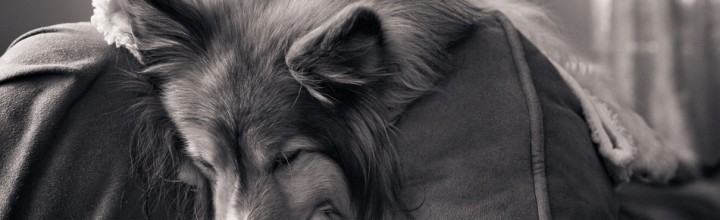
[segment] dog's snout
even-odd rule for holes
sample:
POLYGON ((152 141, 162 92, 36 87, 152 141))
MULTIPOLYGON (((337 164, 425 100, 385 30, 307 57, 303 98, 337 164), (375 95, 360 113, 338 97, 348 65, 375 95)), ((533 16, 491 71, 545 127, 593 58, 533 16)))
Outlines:
POLYGON ((227 190, 224 192, 232 192, 225 195, 216 195, 216 197, 225 197, 216 202, 216 219, 233 220, 260 220, 283 219, 288 219, 287 213, 289 212, 287 205, 284 201, 284 197, 277 183, 267 176, 250 178, 249 182, 244 189, 238 188, 239 184, 228 184, 228 186, 233 187, 232 190, 227 190))
POLYGON ((228 220, 250 220, 249 216, 250 214, 250 212, 245 210, 236 210, 230 209, 226 214, 225 219, 228 220))

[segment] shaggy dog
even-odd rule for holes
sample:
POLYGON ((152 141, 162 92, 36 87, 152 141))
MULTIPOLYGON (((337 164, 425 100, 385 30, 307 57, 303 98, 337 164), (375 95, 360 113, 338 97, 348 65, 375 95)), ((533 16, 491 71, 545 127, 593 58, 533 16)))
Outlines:
POLYGON ((105 30, 108 40, 127 47, 143 64, 142 74, 133 74, 135 84, 131 86, 143 97, 133 110, 142 116, 137 129, 133 154, 137 170, 147 181, 146 208, 150 213, 162 196, 170 194, 181 195, 176 208, 198 218, 233 219, 379 219, 404 217, 409 207, 401 202, 398 196, 400 185, 396 152, 389 138, 393 122, 409 103, 430 91, 448 69, 448 48, 475 29, 476 20, 483 16, 480 9, 464 1, 414 1, 258 0, 116 0, 111 3, 95 1, 96 10, 120 11, 111 17, 94 19, 113 23, 114 28, 105 30), (172 183, 178 178, 183 184, 172 183))
POLYGON ((138 171, 148 178, 147 208, 152 210, 154 198, 170 193, 189 195, 193 198, 180 198, 194 204, 193 214, 200 218, 231 219, 384 219, 407 210, 398 197, 400 185, 396 153, 389 139, 390 126, 397 115, 410 102, 428 91, 447 69, 447 48, 473 29, 478 10, 463 1, 373 1, 355 2, 322 0, 312 1, 296 0, 271 1, 199 0, 174 1, 158 0, 120 0, 115 3, 131 19, 132 44, 144 67, 138 76, 136 88, 145 98, 134 107, 145 116, 136 137, 138 147, 134 153, 138 171), (193 188, 163 187, 169 179, 178 179, 193 188))

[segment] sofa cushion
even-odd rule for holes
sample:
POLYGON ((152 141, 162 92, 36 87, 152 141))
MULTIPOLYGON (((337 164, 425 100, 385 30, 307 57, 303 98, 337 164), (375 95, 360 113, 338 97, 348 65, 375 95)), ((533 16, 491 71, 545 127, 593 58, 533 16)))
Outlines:
POLYGON ((406 180, 405 194, 408 199, 408 205, 419 208, 413 212, 418 219, 573 219, 617 219, 618 209, 611 183, 592 142, 577 99, 542 53, 518 33, 500 13, 478 22, 478 28, 469 38, 455 47, 453 53, 455 70, 439 86, 439 91, 422 98, 407 111, 397 125, 399 131, 397 139, 406 180))

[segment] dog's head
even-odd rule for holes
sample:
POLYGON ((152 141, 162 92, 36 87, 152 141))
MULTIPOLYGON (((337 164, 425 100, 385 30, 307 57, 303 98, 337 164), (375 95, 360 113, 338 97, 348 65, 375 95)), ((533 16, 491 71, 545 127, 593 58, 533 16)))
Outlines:
POLYGON ((179 155, 175 164, 169 163, 176 170, 177 178, 194 187, 198 215, 219 219, 378 219, 402 208, 397 196, 399 185, 395 152, 388 139, 387 105, 374 98, 386 86, 383 80, 389 73, 384 61, 387 57, 382 21, 375 11, 360 4, 316 1, 279 2, 267 1, 248 2, 187 0, 183 1, 148 0, 119 1, 117 6, 131 21, 132 48, 144 64, 143 74, 148 75, 156 89, 154 93, 161 110, 168 118, 165 135, 174 136, 179 144, 151 151, 179 155))

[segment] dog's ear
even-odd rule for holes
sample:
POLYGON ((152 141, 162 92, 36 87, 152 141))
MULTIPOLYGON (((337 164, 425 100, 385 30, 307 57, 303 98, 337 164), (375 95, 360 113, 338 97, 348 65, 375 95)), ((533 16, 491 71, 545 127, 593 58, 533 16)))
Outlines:
POLYGON ((290 48, 286 56, 286 63, 293 77, 297 80, 308 90, 311 95, 325 104, 333 104, 351 99, 354 94, 360 91, 369 84, 378 81, 382 76, 381 64, 384 52, 382 23, 377 14, 371 9, 358 4, 353 4, 345 8, 322 25, 295 41, 290 48))
POLYGON ((335 143, 336 156, 348 180, 357 214, 353 219, 384 219, 392 213, 405 210, 399 198, 400 179, 397 161, 397 154, 388 137, 387 106, 376 96, 381 94, 386 86, 389 71, 383 66, 387 66, 386 47, 381 18, 372 8, 357 3, 347 6, 327 21, 294 42, 286 55, 286 63, 293 77, 317 100, 334 109, 339 106, 343 106, 337 114, 342 116, 343 124, 349 125, 344 129, 339 129, 329 135, 338 135, 332 140, 345 140, 340 143, 335 143), (340 131, 347 129, 346 133, 340 131))
POLYGON ((91 20, 104 35, 106 41, 119 47, 125 47, 131 52, 142 62, 158 62, 165 58, 170 59, 176 59, 191 58, 190 54, 201 50, 212 32, 208 28, 212 26, 205 23, 207 14, 202 12, 201 5, 191 5, 186 1, 156 0, 93 0, 94 14, 91 20))

